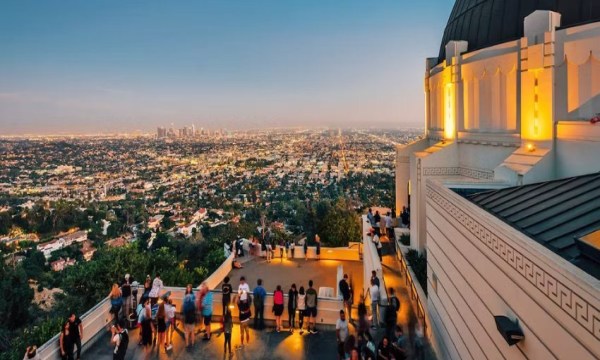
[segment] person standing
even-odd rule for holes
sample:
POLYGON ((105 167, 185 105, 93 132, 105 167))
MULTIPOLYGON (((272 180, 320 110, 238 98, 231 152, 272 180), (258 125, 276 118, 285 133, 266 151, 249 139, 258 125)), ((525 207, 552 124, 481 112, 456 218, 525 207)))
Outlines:
POLYGON ((213 295, 209 288, 207 283, 203 281, 202 288, 203 293, 202 302, 202 315, 204 324, 206 331, 203 340, 208 341, 211 337, 211 324, 213 308, 213 295))
POLYGON ((404 335, 402 327, 400 325, 396 325, 395 330, 395 339, 392 344, 392 347, 394 351, 395 359, 402 360, 406 359, 406 339, 404 335))
POLYGON ((246 340, 246 344, 249 343, 250 338, 249 333, 249 324, 251 315, 250 304, 250 296, 248 292, 242 291, 239 297, 238 306, 239 311, 240 329, 241 345, 237 348, 241 350, 244 346, 244 339, 246 340))
POLYGON ((368 210, 367 218, 372 227, 375 227, 376 225, 375 219, 373 215, 372 210, 370 207, 368 210))
POLYGON ((379 235, 378 236, 377 232, 373 235, 372 240, 373 244, 376 246, 376 250, 381 263, 382 259, 382 246, 379 235))
POLYGON ((187 347, 193 346, 195 341, 195 333, 194 329, 196 320, 196 305, 195 294, 194 296, 192 285, 188 283, 185 293, 183 303, 184 326, 185 338, 187 347))
POLYGON ((395 337, 395 329, 397 321, 397 313, 400 308, 400 300, 396 297, 394 288, 390 286, 389 291, 388 306, 386 309, 385 314, 386 334, 390 340, 395 337))
POLYGON ((320 260, 321 244, 320 236, 317 234, 316 236, 315 234, 316 252, 316 260, 320 260))
POLYGON ((318 296, 316 291, 313 287, 313 281, 309 279, 309 287, 306 293, 306 311, 309 318, 308 327, 308 332, 315 334, 319 332, 316 329, 317 304, 318 300, 318 296))
POLYGON ((124 360, 129 342, 129 337, 128 333, 123 324, 120 321, 111 328, 112 336, 111 342, 115 347, 113 354, 113 360, 124 360))
POLYGON ((266 291, 262 285, 262 279, 257 279, 257 286, 253 292, 253 300, 255 312, 254 325, 254 329, 261 330, 265 328, 264 321, 264 304, 266 296, 266 291))
POLYGON ((371 302, 372 320, 372 324, 371 328, 374 329, 379 325, 378 316, 378 309, 379 301, 380 297, 379 286, 376 285, 374 280, 372 278, 371 281, 371 285, 369 289, 368 295, 370 296, 371 302))
POLYGON ((128 320, 132 312, 131 284, 133 280, 130 275, 131 274, 126 274, 122 283, 121 284, 121 289, 123 300, 123 313, 126 320, 128 320))
POLYGON ((305 290, 303 286, 300 286, 298 293, 298 297, 297 298, 298 302, 297 306, 299 315, 299 324, 300 334, 301 336, 304 332, 303 328, 305 313, 306 315, 306 297, 305 290))
POLYGON ((149 299, 150 292, 152 288, 152 280, 149 274, 147 276, 144 283, 144 291, 142 294, 140 301, 141 304, 145 303, 145 299, 149 299))
POLYGON ((233 292, 232 286, 230 283, 230 279, 227 275, 223 280, 222 289, 222 304, 223 314, 225 313, 225 309, 228 308, 231 302, 231 296, 232 290, 233 292))
POLYGON ((150 291, 149 296, 151 301, 151 305, 155 305, 157 303, 160 292, 162 290, 163 284, 163 283, 158 272, 152 283, 152 287, 150 291))
POLYGON ((273 312, 275 316, 276 326, 276 332, 280 332, 282 327, 281 324, 281 316, 283 312, 284 306, 284 294, 280 285, 277 285, 276 289, 273 294, 273 312))
POLYGON ((158 337, 158 348, 160 345, 164 345, 166 353, 167 349, 166 334, 167 328, 166 324, 167 318, 165 307, 165 303, 161 302, 158 306, 158 310, 156 316, 156 322, 158 337))
POLYGON ((358 323, 357 334, 359 335, 364 334, 369 331, 368 330, 368 313, 367 308, 365 304, 365 298, 363 294, 360 295, 360 300, 357 307, 358 319, 358 323))
POLYGON ((308 258, 308 242, 307 238, 304 238, 303 244, 303 248, 305 260, 306 262, 308 258))
POLYGON ((224 355, 226 355, 229 350, 229 358, 233 358, 233 354, 231 348, 231 341, 233 325, 233 321, 230 309, 227 306, 224 310, 223 322, 224 340, 224 355))
POLYGON ((384 336, 381 341, 378 348, 378 359, 385 360, 393 359, 392 358, 392 347, 389 338, 386 336, 384 336))
POLYGON ((109 295, 111 306, 110 312, 112 316, 112 321, 114 325, 119 319, 119 314, 121 310, 123 304, 123 300, 121 291, 119 286, 115 283, 113 285, 109 295))
POLYGON ((63 324, 62 330, 59 337, 59 343, 61 358, 63 360, 74 360, 73 353, 73 346, 72 339, 70 333, 70 325, 68 321, 63 324))
POLYGON ((273 248, 270 240, 268 239, 264 241, 266 241, 266 249, 267 255, 266 253, 267 261, 269 264, 272 260, 273 254, 273 248))
POLYGON ((138 317, 138 321, 141 325, 141 339, 139 344, 144 346, 152 344, 152 322, 151 315, 150 302, 149 298, 145 298, 144 302, 141 304, 141 308, 138 317))
POLYGON ((173 334, 176 330, 176 308, 171 299, 167 299, 165 302, 165 308, 167 316, 167 345, 166 350, 168 351, 173 348, 172 340, 173 334))
POLYGON ((340 360, 345 360, 345 351, 344 346, 349 334, 348 323, 346 320, 344 310, 340 310, 339 318, 336 323, 336 333, 337 345, 338 355, 340 360))
POLYGON ((386 217, 385 220, 386 234, 392 243, 393 245, 392 249, 394 249, 395 245, 394 228, 393 230, 392 221, 392 213, 388 212, 386 217))
POLYGON ((240 279, 240 283, 238 286, 238 296, 240 295, 242 291, 244 291, 248 293, 250 292, 250 289, 248 284, 244 276, 241 276, 240 279))
POLYGON ((297 306, 298 298, 298 292, 295 284, 292 284, 290 289, 288 292, 288 316, 289 330, 292 334, 293 333, 295 325, 295 318, 297 306))
POLYGON ((82 343, 81 343, 83 336, 83 327, 81 319, 76 316, 75 313, 71 313, 68 320, 69 326, 69 332, 71 337, 71 341, 73 345, 77 348, 76 357, 77 360, 81 359, 81 353, 82 343))
POLYGON ((349 322, 352 322, 351 312, 352 310, 351 289, 348 280, 348 275, 344 274, 343 278, 339 283, 339 289, 342 296, 345 310, 348 315, 347 317, 349 322))
POLYGON ((290 246, 290 256, 291 260, 293 260, 295 255, 295 242, 296 241, 292 240, 290 242, 289 248, 290 246))
POLYGON ((372 279, 379 288, 380 285, 380 281, 375 270, 372 270, 372 272, 371 281, 372 279))

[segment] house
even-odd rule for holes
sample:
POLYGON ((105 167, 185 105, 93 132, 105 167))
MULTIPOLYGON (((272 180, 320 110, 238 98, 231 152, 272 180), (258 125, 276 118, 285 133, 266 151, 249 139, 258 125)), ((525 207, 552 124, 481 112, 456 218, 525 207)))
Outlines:
POLYGON ((71 266, 75 265, 76 261, 77 260, 68 258, 67 257, 66 261, 63 257, 59 259, 50 263, 51 269, 56 272, 58 272, 64 270, 67 266, 71 266))

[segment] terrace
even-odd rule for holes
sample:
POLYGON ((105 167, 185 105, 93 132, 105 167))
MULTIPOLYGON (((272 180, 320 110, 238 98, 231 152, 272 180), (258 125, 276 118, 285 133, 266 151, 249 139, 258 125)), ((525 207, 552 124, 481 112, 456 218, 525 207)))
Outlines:
MULTIPOLYGON (((223 356, 223 337, 220 333, 221 297, 220 286, 225 276, 230 276, 232 284, 236 289, 241 275, 245 276, 252 289, 258 278, 262 278, 268 293, 265 303, 265 319, 268 326, 274 324, 274 316, 269 310, 272 306, 272 292, 277 285, 282 285, 285 295, 292 282, 307 287, 308 280, 312 279, 319 294, 317 322, 318 334, 276 332, 271 329, 250 332, 251 343, 242 350, 235 351, 235 359, 307 359, 318 358, 331 359, 336 358, 335 322, 343 305, 337 293, 338 282, 345 272, 351 276, 356 300, 372 269, 389 285, 395 288, 403 305, 398 320, 408 328, 408 333, 412 335, 419 312, 410 298, 410 294, 400 271, 400 267, 395 256, 386 256, 382 265, 370 243, 354 243, 348 248, 322 248, 321 261, 314 260, 315 248, 309 248, 307 261, 301 248, 296 248, 296 259, 275 258, 270 264, 261 258, 243 258, 244 269, 232 269, 233 256, 229 257, 206 281, 214 296, 213 317, 213 337, 209 342, 203 341, 198 337, 194 347, 186 349, 181 323, 173 337, 174 348, 167 353, 162 346, 144 347, 138 346, 139 333, 137 329, 130 330, 130 343, 126 359, 217 359, 223 356)), ((84 328, 83 350, 85 358, 108 359, 112 357, 108 327, 110 305, 107 298, 81 317, 84 328)), ((42 360, 58 359, 58 335, 38 349, 42 360)), ((171 297, 178 309, 182 309, 183 288, 167 287, 164 291, 171 291, 171 297)), ((239 344, 239 328, 234 309, 234 324, 232 346, 239 344)), ((283 313, 284 327, 287 326, 287 309, 283 313)), ((382 329, 373 333, 378 340, 382 335, 382 329)))

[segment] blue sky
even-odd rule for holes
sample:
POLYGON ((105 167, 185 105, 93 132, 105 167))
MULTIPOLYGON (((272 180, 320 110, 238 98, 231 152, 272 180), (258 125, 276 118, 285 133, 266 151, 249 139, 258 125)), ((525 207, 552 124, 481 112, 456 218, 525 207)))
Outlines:
POLYGON ((399 126, 423 123, 423 82, 425 57, 437 56, 444 26, 453 4, 452 0, 413 1, 297 0, 111 1, 69 1, 5 0, 0 3, 0 134, 117 132, 139 130, 150 131, 159 125, 241 128, 268 126, 399 126))

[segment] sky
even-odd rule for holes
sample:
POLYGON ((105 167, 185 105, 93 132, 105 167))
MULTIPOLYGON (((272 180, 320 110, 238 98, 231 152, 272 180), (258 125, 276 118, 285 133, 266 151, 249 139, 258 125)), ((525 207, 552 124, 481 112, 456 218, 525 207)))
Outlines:
POLYGON ((454 0, 209 0, 187 1, 133 1, 88 0, 84 1, 4 0, 0 2, 0 135, 31 134, 149 132, 160 126, 242 129, 266 127, 404 127, 424 124, 423 82, 425 58, 438 56, 441 37, 454 0))

